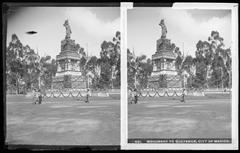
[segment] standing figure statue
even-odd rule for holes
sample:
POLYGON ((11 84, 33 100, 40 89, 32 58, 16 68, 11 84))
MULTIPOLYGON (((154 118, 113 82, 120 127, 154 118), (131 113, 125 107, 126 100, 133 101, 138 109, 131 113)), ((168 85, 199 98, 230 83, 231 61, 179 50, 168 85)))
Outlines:
POLYGON ((160 25, 162 29, 162 33, 161 38, 166 38, 167 30, 167 28, 165 24, 163 19, 162 19, 159 24, 160 25))
POLYGON ((72 32, 71 31, 71 30, 68 20, 65 20, 65 23, 63 24, 66 29, 66 34, 65 39, 70 39, 70 36, 72 32))

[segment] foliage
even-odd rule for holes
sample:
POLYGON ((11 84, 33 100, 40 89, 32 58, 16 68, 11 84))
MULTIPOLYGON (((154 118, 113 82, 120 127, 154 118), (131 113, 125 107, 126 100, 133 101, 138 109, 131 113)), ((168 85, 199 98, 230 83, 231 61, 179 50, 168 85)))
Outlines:
MULTIPOLYGON (((55 75, 57 70, 57 66, 56 61, 49 56, 40 57, 36 52, 27 45, 25 46, 21 43, 16 34, 12 34, 12 40, 7 47, 6 56, 6 64, 7 86, 9 88, 14 88, 18 91, 16 93, 25 92, 30 89, 39 88, 39 82, 42 88, 50 88, 52 83, 52 79, 55 75), (38 81, 41 80, 41 82, 38 81)), ((121 32, 117 31, 112 41, 103 41, 101 47, 100 58, 95 57, 97 56, 88 57, 84 49, 78 44, 76 45, 76 49, 79 55, 81 55, 80 63, 80 67, 83 75, 90 77, 92 81, 91 84, 93 88, 120 88, 120 33, 121 32)))
POLYGON ((100 70, 99 88, 120 88, 120 33, 121 32, 117 31, 114 38, 113 37, 113 42, 109 41, 103 41, 102 45, 101 43, 101 48, 100 57, 98 60, 98 62, 100 65, 101 72, 100 70))
POLYGON ((127 57, 128 75, 128 86, 131 88, 136 88, 134 87, 141 88, 146 88, 148 84, 148 77, 151 76, 151 71, 152 73, 153 67, 151 61, 151 59, 147 59, 146 55, 143 55, 135 57, 134 53, 130 53, 132 52, 128 49, 127 50, 127 57))
MULTIPOLYGON (((199 40, 196 45, 195 58, 190 55, 184 57, 178 47, 172 42, 171 47, 176 56, 175 65, 177 71, 179 75, 187 76, 187 87, 192 88, 209 88, 214 87, 222 88, 231 87, 231 77, 232 73, 231 68, 231 48, 225 48, 223 41, 223 39, 217 31, 212 31, 210 36, 207 41, 199 40)), ((145 62, 146 56, 144 55, 137 57, 128 49, 127 51, 128 59, 127 57, 128 75, 128 85, 133 88, 135 85, 134 83, 143 88, 147 87, 148 78, 151 74, 152 70, 151 60, 149 59, 147 63, 145 62)))
MULTIPOLYGON (((223 39, 217 31, 212 31, 210 36, 207 41, 199 40, 196 45, 195 58, 189 55, 184 58, 178 47, 173 43, 171 47, 176 55, 176 59, 175 63, 176 69, 180 75, 188 74, 187 85, 188 87, 199 88, 224 87, 231 87, 232 67, 231 52, 231 48, 225 48, 223 41, 223 39)), ((40 57, 29 45, 24 46, 20 41, 16 34, 13 34, 11 41, 7 47, 6 54, 6 69, 7 87, 10 88, 16 89, 17 93, 26 92, 28 89, 39 88, 39 78, 41 79, 41 87, 50 88, 53 76, 55 76, 57 69, 56 61, 49 56, 40 57)), ((83 48, 78 43, 76 46, 78 52, 81 56, 80 65, 83 75, 90 76, 92 81, 91 84, 93 88, 100 88, 104 89, 113 88, 120 88, 120 32, 117 31, 112 41, 103 41, 101 45, 100 58, 95 57, 97 56, 88 57, 83 48)), ((148 83, 148 79, 152 72, 153 68, 151 60, 145 56, 147 55, 135 56, 134 52, 127 49, 128 84, 131 88, 135 87, 146 88, 148 83)))
POLYGON ((51 61, 51 57, 50 56, 42 57, 42 58, 36 53, 28 45, 24 46, 22 44, 18 38, 16 34, 12 34, 12 39, 7 48, 6 55, 6 67, 7 83, 7 87, 14 88, 16 89, 18 94, 19 93, 26 92, 27 90, 35 88, 39 88, 38 80, 40 76, 42 81, 43 86, 51 85, 50 84, 53 75, 55 75, 56 71, 56 64, 55 59, 51 61))
POLYGON ((196 51, 196 62, 197 66, 196 69, 197 73, 196 77, 195 82, 199 87, 220 87, 224 88, 227 87, 231 87, 230 81, 231 67, 231 53, 230 48, 225 48, 224 46, 223 39, 217 31, 213 31, 212 30, 211 35, 208 39, 208 41, 201 41, 200 39, 196 45, 197 50, 196 51), (202 82, 200 81, 198 80, 202 80, 202 82))

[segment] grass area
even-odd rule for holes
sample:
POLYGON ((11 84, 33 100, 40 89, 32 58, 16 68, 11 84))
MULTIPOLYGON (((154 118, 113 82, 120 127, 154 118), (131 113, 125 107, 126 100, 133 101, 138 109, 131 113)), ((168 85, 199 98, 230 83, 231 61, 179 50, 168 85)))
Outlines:
POLYGON ((139 103, 137 104, 128 104, 128 138, 231 138, 231 95, 210 94, 205 96, 193 97, 186 96, 186 103, 180 103, 180 97, 147 98, 140 98, 139 103))
MULTIPOLYGON (((109 97, 90 97, 90 103, 83 103, 84 98, 45 98, 42 105, 32 105, 32 99, 24 96, 8 96, 6 103, 6 131, 7 136, 6 140, 8 144, 58 145, 120 145, 120 106, 119 95, 109 97)), ((231 137, 231 95, 210 94, 203 97, 186 96, 186 103, 180 103, 180 97, 140 98, 139 104, 128 104, 128 113, 128 133, 129 138, 227 138, 231 137)))
POLYGON ((90 103, 84 103, 82 98, 77 99, 75 98, 46 98, 41 105, 36 105, 32 104, 32 99, 24 96, 7 96, 6 105, 6 142, 9 144, 22 144, 45 145, 120 145, 120 102, 118 99, 108 98, 98 98, 90 97, 90 103))

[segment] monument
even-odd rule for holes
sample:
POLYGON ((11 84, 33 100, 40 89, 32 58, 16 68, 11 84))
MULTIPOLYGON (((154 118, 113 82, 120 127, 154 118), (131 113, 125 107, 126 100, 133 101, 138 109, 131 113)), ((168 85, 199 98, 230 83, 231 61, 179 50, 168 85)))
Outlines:
POLYGON ((175 66, 176 56, 174 52, 173 53, 174 49, 169 38, 168 40, 166 37, 167 32, 167 28, 165 24, 163 19, 162 18, 159 25, 160 25, 162 29, 162 33, 161 38, 157 40, 156 48, 156 52, 152 55, 153 71, 151 75, 148 79, 148 87, 153 88, 181 88, 182 86, 182 80, 180 76, 177 72, 175 66))
POLYGON ((75 44, 75 40, 71 40, 71 34, 72 32, 68 21, 67 19, 63 25, 66 29, 66 34, 65 39, 61 41, 61 49, 60 54, 56 56, 57 67, 57 71, 55 77, 53 77, 52 84, 52 88, 55 89, 63 89, 68 88, 77 89, 81 89, 86 88, 86 80, 81 71, 80 64, 81 55, 77 52, 80 47, 79 45, 75 44))

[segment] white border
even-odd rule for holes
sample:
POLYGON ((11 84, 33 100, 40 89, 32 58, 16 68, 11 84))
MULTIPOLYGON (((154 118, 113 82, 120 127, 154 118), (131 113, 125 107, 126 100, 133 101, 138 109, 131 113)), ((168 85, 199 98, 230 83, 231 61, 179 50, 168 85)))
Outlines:
POLYGON ((127 134, 128 136, 127 128, 128 118, 127 95, 127 9, 132 9, 133 7, 133 3, 131 2, 123 2, 122 1, 120 10, 121 12, 121 17, 120 15, 121 21, 120 29, 121 33, 121 148, 125 148, 127 143, 127 134))
POLYGON ((238 84, 239 80, 238 71, 239 66, 238 55, 239 48, 238 43, 238 37, 239 39, 238 32, 238 4, 234 4, 232 7, 232 50, 231 48, 232 54, 232 138, 233 146, 238 149, 238 145, 239 139, 238 134, 238 110, 238 91, 239 89, 238 84))
POLYGON ((238 106, 238 71, 237 73, 238 67, 238 8, 238 3, 174 3, 172 8, 177 9, 231 9, 232 15, 232 45, 231 49, 232 53, 232 143, 230 144, 133 144, 127 143, 128 130, 127 127, 128 122, 127 93, 127 34, 127 9, 131 9, 133 4, 131 3, 121 3, 121 149, 130 149, 128 150, 137 149, 148 149, 159 150, 163 149, 170 150, 175 149, 183 150, 187 149, 196 150, 234 150, 238 149, 238 106))

